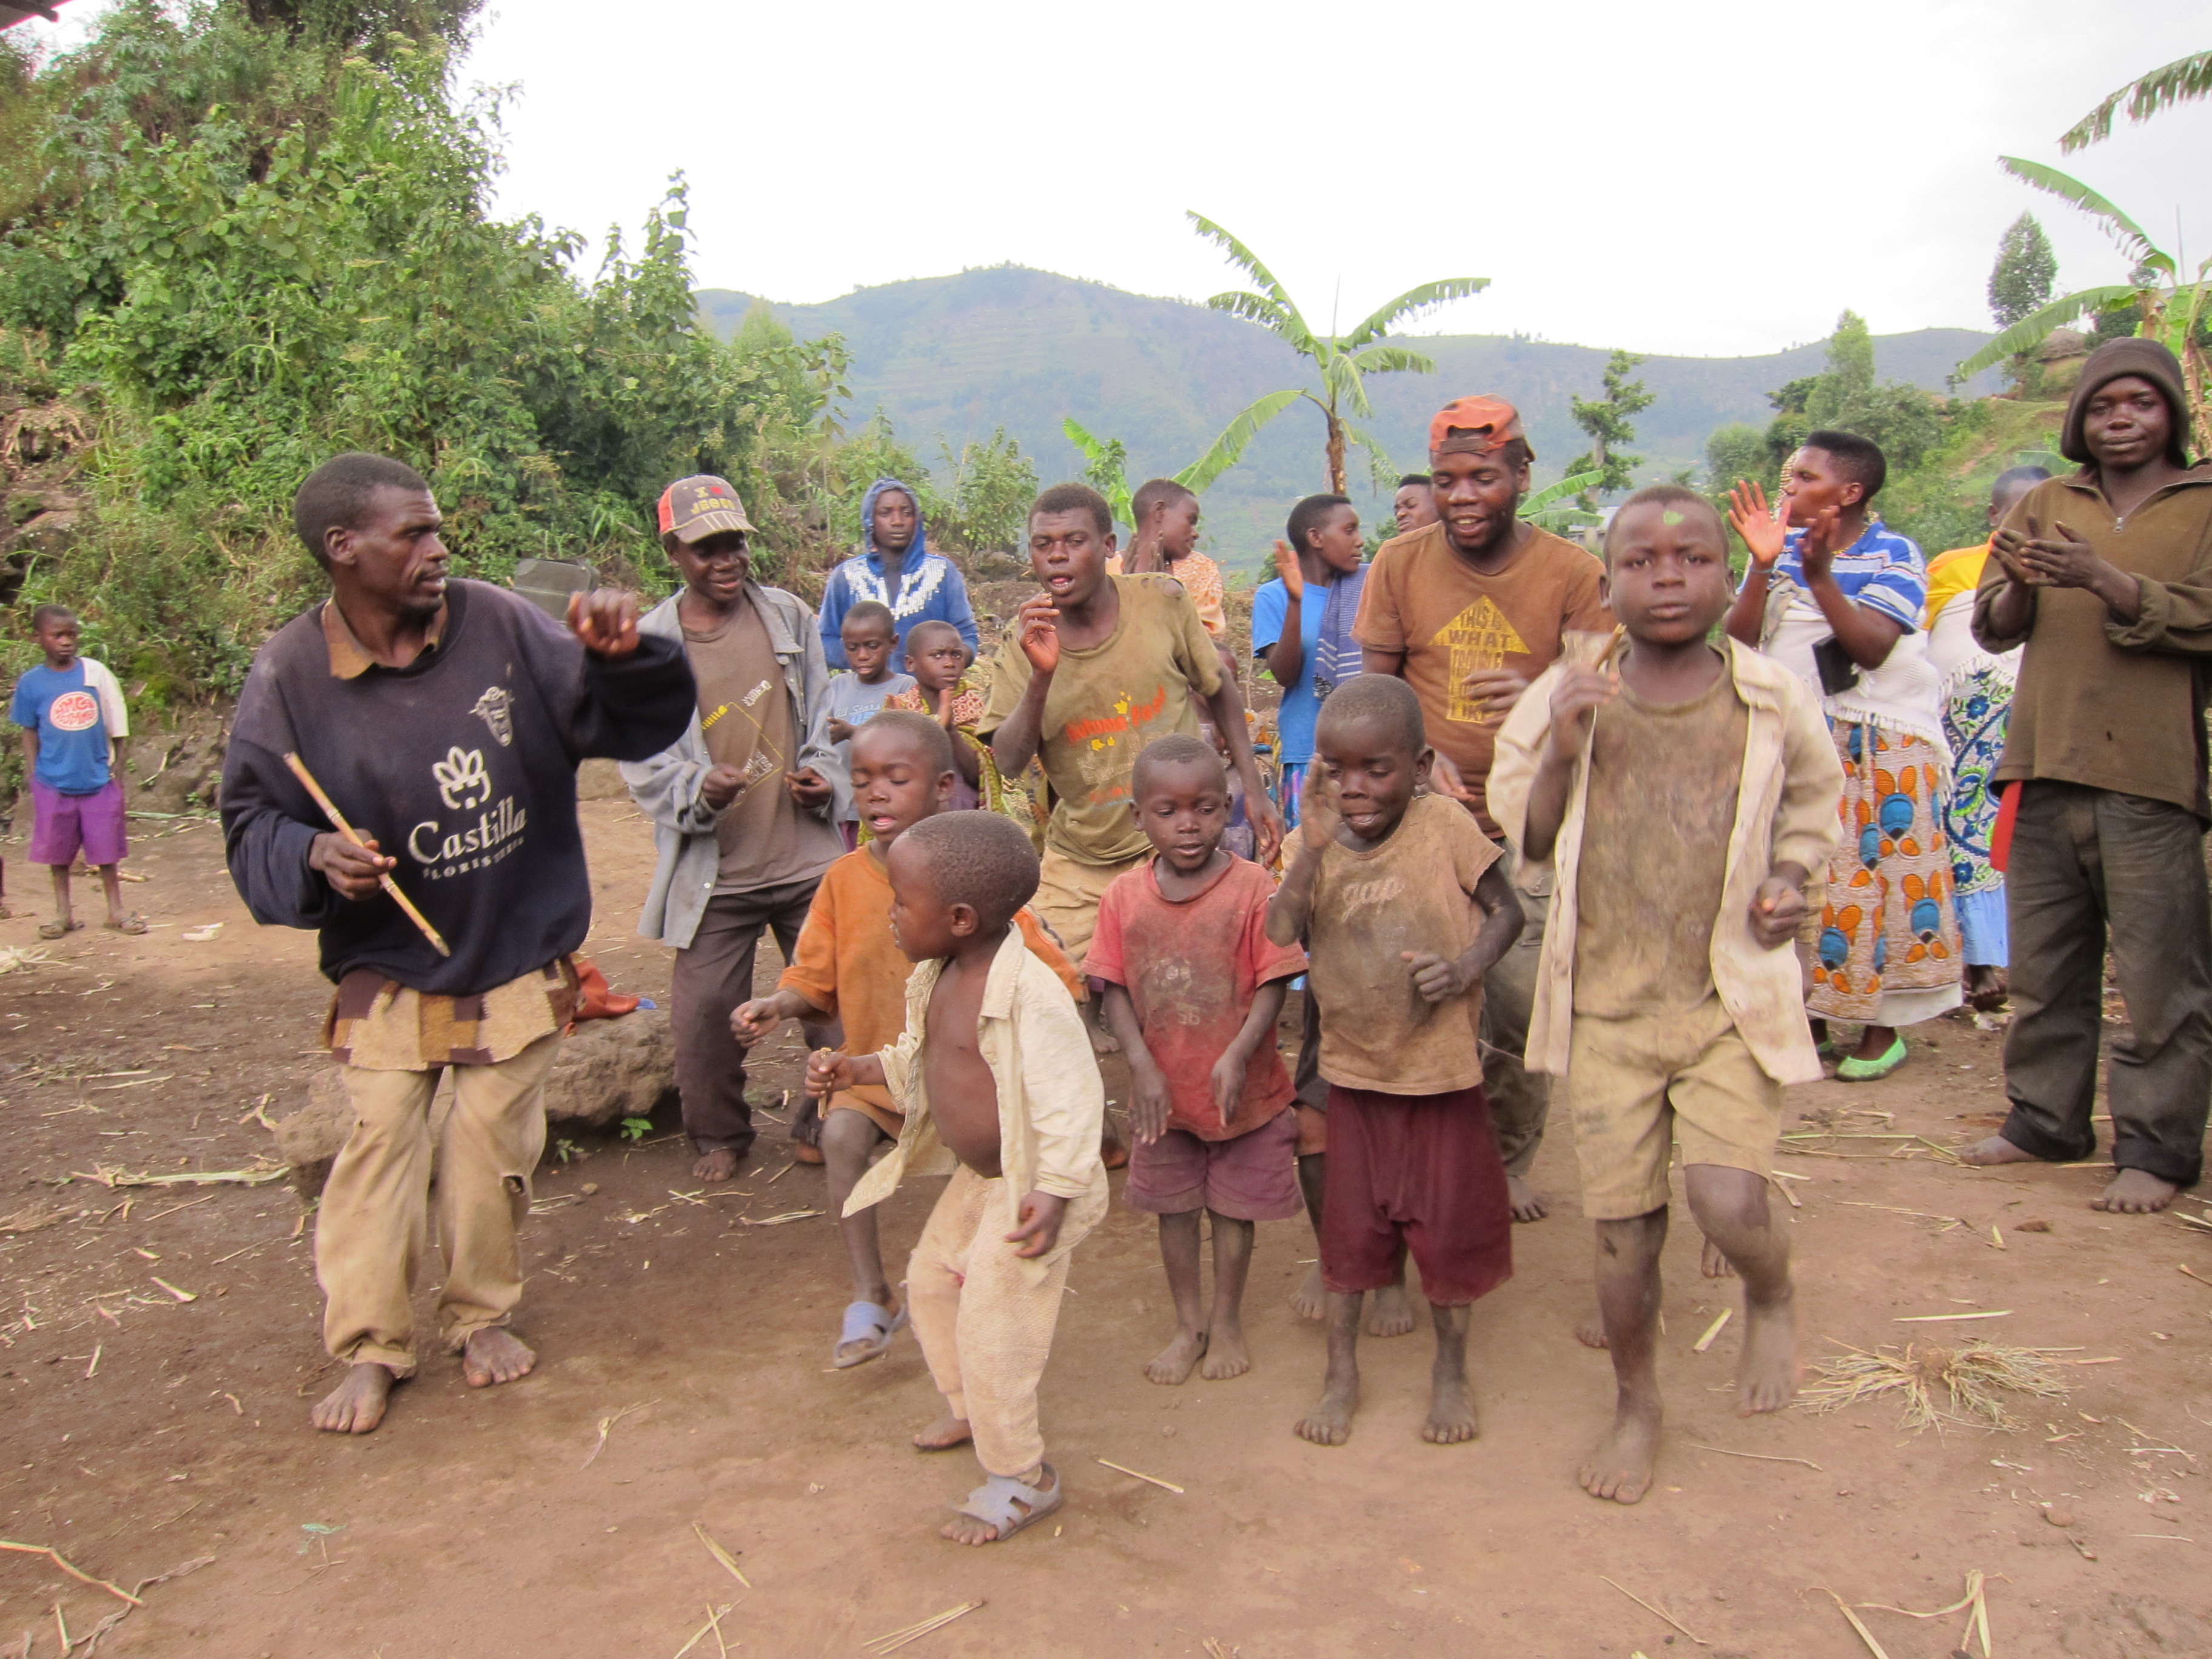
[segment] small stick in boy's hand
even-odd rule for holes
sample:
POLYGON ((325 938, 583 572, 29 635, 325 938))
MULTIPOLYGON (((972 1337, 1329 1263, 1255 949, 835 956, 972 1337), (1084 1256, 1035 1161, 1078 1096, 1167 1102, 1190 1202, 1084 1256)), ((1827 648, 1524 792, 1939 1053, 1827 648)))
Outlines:
MULTIPOLYGON (((377 856, 375 851, 353 828, 295 753, 289 751, 283 758, 342 837, 363 852, 377 856)), ((386 868, 379 872, 378 883, 393 899, 441 957, 451 957, 452 951, 440 933, 400 889, 386 868)))

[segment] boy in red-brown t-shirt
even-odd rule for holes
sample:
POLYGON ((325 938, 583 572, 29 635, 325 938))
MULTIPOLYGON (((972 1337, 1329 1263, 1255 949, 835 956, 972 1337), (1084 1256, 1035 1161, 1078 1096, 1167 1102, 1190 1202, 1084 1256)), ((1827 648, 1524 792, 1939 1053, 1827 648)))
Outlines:
POLYGON ((1250 1369, 1240 1313, 1257 1220, 1289 1218, 1299 1210, 1292 1085, 1273 1038, 1290 981, 1307 967, 1303 951, 1270 942, 1265 927, 1275 884, 1261 866, 1233 856, 1219 845, 1229 821, 1230 792, 1222 758, 1201 738, 1176 734, 1150 744, 1136 759, 1130 791, 1138 823, 1155 848, 1151 861, 1115 878, 1103 895, 1085 972, 1104 985, 1104 1014, 1131 1064, 1133 1141, 1126 1196, 1133 1207, 1158 1214, 1162 1251, 1179 1322, 1175 1338, 1146 1368, 1155 1383, 1182 1383, 1200 1364, 1210 1381, 1236 1376, 1250 1369), (1201 1294, 1200 1213, 1212 1213, 1216 1285, 1209 1320, 1201 1294))

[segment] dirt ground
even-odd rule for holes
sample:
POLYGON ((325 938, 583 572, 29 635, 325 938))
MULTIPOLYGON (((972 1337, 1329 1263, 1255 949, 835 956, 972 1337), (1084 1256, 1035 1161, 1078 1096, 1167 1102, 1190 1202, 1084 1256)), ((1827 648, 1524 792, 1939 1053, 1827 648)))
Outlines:
MULTIPOLYGON (((218 830, 192 820, 140 843, 131 896, 156 927, 141 939, 88 929, 0 980, 0 1096, 11 1132, 3 1209, 0 1531, 124 1587, 213 1558, 158 1585, 100 1644, 113 1656, 673 1655, 726 1606, 692 1654, 836 1655, 967 1601, 985 1605, 906 1650, 915 1655, 1863 1655, 1832 1599, 1929 1610, 1986 1573, 1995 1650, 2004 1656, 2212 1655, 2212 1231, 2092 1213, 2096 1169, 1968 1171, 1913 1140, 1799 1140, 1785 1156, 1808 1357, 1972 1334, 2064 1352, 2065 1399, 2022 1401, 2021 1431, 1906 1433, 1893 1403, 1739 1421, 1728 1395, 1739 1321, 1692 1352, 1729 1293, 1697 1277, 1696 1231, 1680 1218, 1667 1257, 1668 1431, 1658 1490, 1635 1509, 1588 1499, 1571 1472, 1609 1408, 1607 1361, 1571 1335, 1590 1300, 1588 1231, 1576 1215, 1571 1146, 1555 1133, 1536 1169, 1555 1213, 1516 1232, 1517 1276, 1473 1316, 1482 1438, 1446 1449, 1419 1442, 1429 1336, 1364 1343, 1367 1402, 1347 1448, 1316 1449, 1290 1431, 1319 1382, 1322 1335, 1284 1304, 1313 1248, 1304 1220, 1262 1226, 1249 1303, 1255 1370, 1236 1382, 1154 1388, 1139 1370, 1171 1328, 1150 1221, 1121 1207, 1079 1252, 1043 1401, 1047 1434, 1072 1494, 1064 1516, 1000 1547, 964 1551, 935 1537, 943 1504, 975 1483, 968 1455, 920 1455, 905 1439, 938 1406, 910 1335, 883 1362, 838 1374, 827 1359, 847 1290, 828 1220, 746 1225, 823 1203, 821 1173, 789 1164, 777 1125, 732 1188, 697 1195, 672 1121, 639 1146, 597 1140, 543 1170, 525 1249, 535 1269, 517 1327, 543 1358, 524 1382, 471 1393, 450 1358, 431 1359, 377 1434, 355 1441, 312 1433, 307 1407, 330 1383, 301 1206, 284 1184, 107 1188, 94 1173, 242 1169, 272 1151, 252 1111, 306 1089, 325 999, 308 936, 254 928, 222 876, 218 830), (695 1527, 732 1552, 751 1589, 718 1565, 695 1527), (1988 1311, 2002 1319, 1913 1325, 1900 1318, 1988 1311), (1173 1492, 1101 1467, 1102 1457, 1175 1483, 1173 1492)), ((1793 1090, 1792 1115, 1949 1146, 1997 1121, 1997 1038, 1950 1019, 1916 1031, 1912 1064, 1887 1084, 1793 1090)), ((620 988, 665 993, 668 958, 629 933, 650 868, 650 839, 624 802, 585 807, 600 903, 590 951, 620 988)), ((55 1607, 77 1644, 124 1603, 32 1556, 0 1553, 0 1654, 60 1652, 55 1607)), ((1861 1613, 1892 1659, 1950 1655, 1964 1620, 1861 1613)), ((32 950, 44 884, 15 842, 0 946, 32 950)), ((893 1260, 915 1237, 935 1185, 921 1182, 886 1206, 893 1260)), ((757 1079, 769 1106, 797 1082, 795 1036, 757 1079)))

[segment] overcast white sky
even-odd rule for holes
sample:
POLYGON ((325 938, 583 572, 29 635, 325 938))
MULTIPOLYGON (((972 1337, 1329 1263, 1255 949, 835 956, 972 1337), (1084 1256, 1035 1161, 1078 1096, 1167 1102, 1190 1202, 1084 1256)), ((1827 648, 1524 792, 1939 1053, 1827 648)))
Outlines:
POLYGON ((2195 260, 2212 252, 2212 102, 2175 111, 2066 160, 2054 139, 2108 90, 2212 41, 2208 0, 1875 0, 1806 9, 1742 0, 1486 9, 1373 0, 1357 7, 1285 0, 1263 11, 1202 0, 1131 0, 1113 8, 985 0, 759 6, 684 0, 611 9, 601 0, 492 0, 464 78, 514 87, 501 208, 598 235, 611 222, 635 228, 674 170, 690 178, 698 281, 803 303, 868 285, 1012 261, 1153 294, 1200 298, 1231 284, 1228 269, 1183 222, 1186 207, 1222 222, 1267 259, 1318 327, 1335 301, 1344 325, 1422 280, 1488 276, 1493 286, 1419 326, 1705 355, 1757 354, 1824 337, 1845 305, 1884 333, 1932 325, 1989 326, 1984 287, 1999 233, 2024 207, 2035 210, 2059 250, 2062 288, 2123 280, 2127 264, 2085 216, 2000 173, 2000 153, 2059 163, 2128 210, 2160 245, 2195 260))

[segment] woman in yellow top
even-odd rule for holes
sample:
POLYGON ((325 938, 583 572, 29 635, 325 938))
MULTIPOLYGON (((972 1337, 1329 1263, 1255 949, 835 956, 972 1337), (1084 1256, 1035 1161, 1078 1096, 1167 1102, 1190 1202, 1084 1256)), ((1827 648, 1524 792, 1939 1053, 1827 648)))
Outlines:
MULTIPOLYGON (((1990 781, 2004 749, 2019 651, 1993 656, 1974 641, 1971 626, 1975 592, 1990 549, 1988 542, 1942 553, 1929 562, 1923 626, 1928 636, 1928 659, 1942 677, 1943 726, 1953 756, 1953 787, 1942 812, 1952 863, 1955 908, 1960 927, 1966 997, 1977 1009, 1993 1009, 2006 999, 2008 946, 2003 876, 1990 862, 1990 836, 2001 803, 1990 781)), ((1988 520, 1993 530, 2020 496, 2051 474, 2040 466, 2021 466, 2001 473, 1992 486, 1988 520)))

